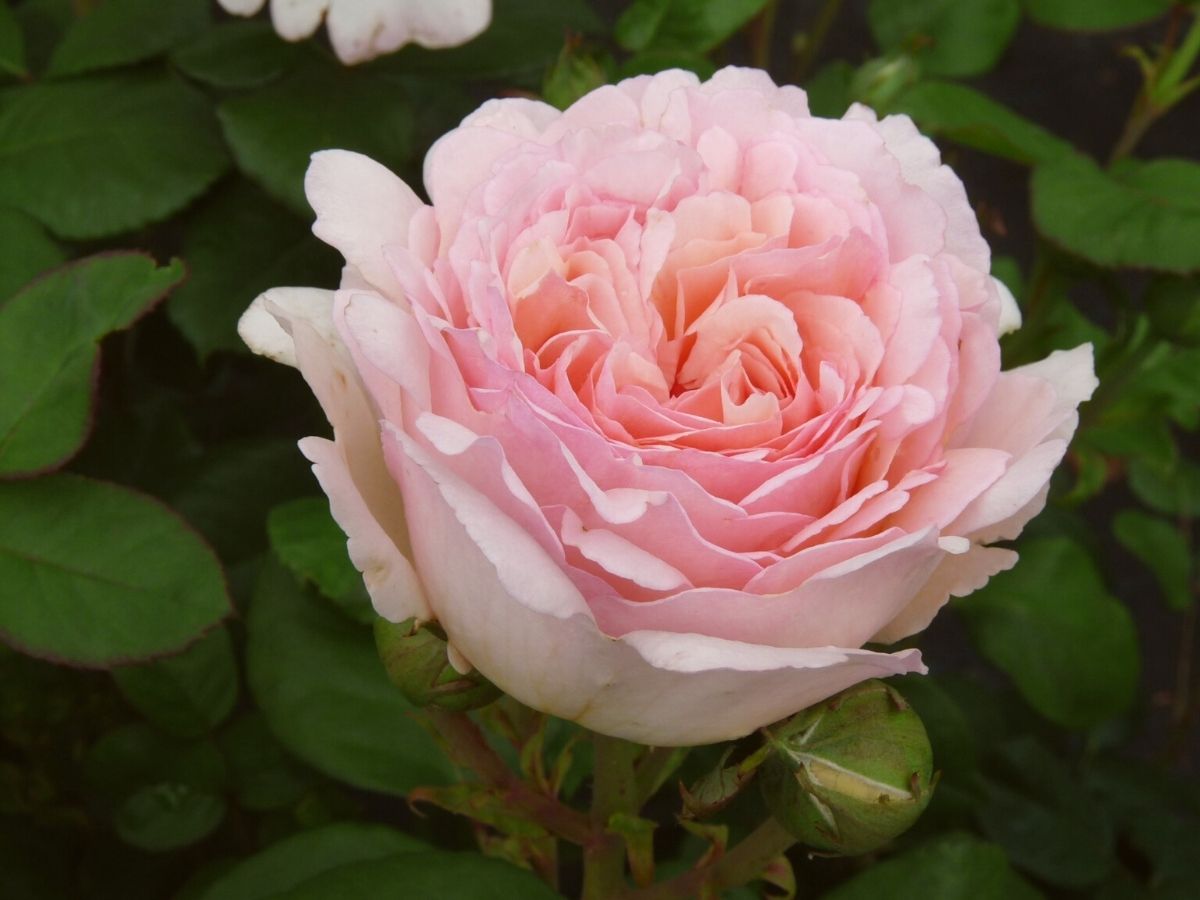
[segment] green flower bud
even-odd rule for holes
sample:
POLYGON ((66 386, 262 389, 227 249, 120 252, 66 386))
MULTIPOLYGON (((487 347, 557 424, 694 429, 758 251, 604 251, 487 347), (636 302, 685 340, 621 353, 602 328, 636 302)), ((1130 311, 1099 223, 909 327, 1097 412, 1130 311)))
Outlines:
POLYGON ((838 854, 851 855, 873 851, 911 827, 928 804, 932 789, 932 750, 922 722, 899 693, 881 682, 872 680, 856 686, 769 729, 766 736, 772 752, 759 776, 763 795, 774 816, 796 838, 809 846, 838 854))
POLYGON ((447 640, 435 623, 417 624, 412 618, 396 624, 379 617, 374 628, 377 649, 390 679, 412 703, 418 706, 434 706, 453 711, 464 711, 488 705, 500 695, 500 691, 476 670, 461 675, 449 662, 447 640))

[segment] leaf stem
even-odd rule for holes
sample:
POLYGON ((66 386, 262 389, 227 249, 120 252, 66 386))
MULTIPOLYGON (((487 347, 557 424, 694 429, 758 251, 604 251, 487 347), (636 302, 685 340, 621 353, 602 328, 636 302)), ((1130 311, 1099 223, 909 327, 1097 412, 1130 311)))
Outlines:
POLYGON ((693 900, 698 897, 718 897, 722 891, 749 883, 759 877, 773 861, 785 853, 797 840, 781 826, 774 817, 768 817, 757 829, 712 863, 658 884, 621 895, 622 900, 693 900))
POLYGON ((454 763, 475 773, 483 783, 501 792, 508 806, 541 826, 555 836, 581 846, 592 843, 594 835, 592 824, 586 816, 549 795, 536 790, 515 774, 488 744, 481 730, 466 714, 431 708, 424 709, 424 714, 444 744, 448 754, 454 763))

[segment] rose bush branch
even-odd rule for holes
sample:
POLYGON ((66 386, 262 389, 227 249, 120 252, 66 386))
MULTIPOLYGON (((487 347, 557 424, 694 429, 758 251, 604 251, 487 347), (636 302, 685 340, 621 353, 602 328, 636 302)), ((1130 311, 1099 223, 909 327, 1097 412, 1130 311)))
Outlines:
MULTIPOLYGON (((1165 42, 1155 58, 1151 58, 1142 48, 1133 48, 1129 51, 1142 69, 1144 81, 1110 157, 1111 164, 1130 155, 1150 127, 1193 91, 1200 87, 1200 76, 1187 78, 1200 52, 1200 14, 1193 13, 1192 23, 1183 40, 1176 45, 1180 21, 1176 18, 1165 42)), ((1176 16, 1187 15, 1183 8, 1177 8, 1176 16)))
POLYGON ((499 791, 512 810, 527 817, 555 836, 581 846, 593 844, 595 831, 587 816, 546 794, 536 790, 513 772, 499 755, 490 747, 484 734, 468 715, 429 707, 423 714, 441 739, 448 755, 456 764, 476 774, 482 783, 499 791))
POLYGON ((719 897, 721 891, 747 884, 757 879, 770 864, 796 843, 796 839, 773 817, 769 817, 745 838, 712 862, 650 887, 633 890, 619 896, 624 900, 690 900, 719 897))

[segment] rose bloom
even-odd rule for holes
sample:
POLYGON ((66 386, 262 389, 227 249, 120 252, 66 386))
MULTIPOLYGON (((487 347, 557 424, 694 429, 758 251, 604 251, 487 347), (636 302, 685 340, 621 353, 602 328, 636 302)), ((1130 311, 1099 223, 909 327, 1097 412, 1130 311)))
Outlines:
POLYGON ((855 107, 841 120, 813 118, 801 89, 775 86, 762 71, 728 68, 701 84, 690 72, 670 71, 599 88, 563 112, 529 99, 491 100, 431 148, 423 171, 432 205, 371 159, 343 151, 317 153, 306 178, 318 236, 342 252, 347 262, 340 290, 276 289, 257 299, 239 326, 251 348, 300 367, 333 424, 334 438, 301 441, 382 617, 436 619, 446 631, 457 668, 473 666, 522 703, 610 734, 654 745, 698 744, 737 737, 868 678, 924 671, 918 651, 876 652, 860 647, 894 642, 924 628, 950 596, 965 595, 1017 561, 1013 551, 988 545, 1015 537, 1044 504, 1050 477, 1096 384, 1089 345, 1001 373, 998 334, 1020 323, 1013 297, 989 275, 989 253, 960 183, 909 119, 855 107))
MULTIPOLYGON (((486 29, 491 20, 491 0, 270 0, 270 11, 275 29, 285 40, 298 41, 310 37, 326 17, 330 41, 339 59, 346 64, 360 63, 393 51, 408 43, 414 42, 429 48, 453 47, 468 42, 486 29)), ((252 16, 262 9, 267 0, 219 0, 220 5, 230 13, 243 16, 252 16)))

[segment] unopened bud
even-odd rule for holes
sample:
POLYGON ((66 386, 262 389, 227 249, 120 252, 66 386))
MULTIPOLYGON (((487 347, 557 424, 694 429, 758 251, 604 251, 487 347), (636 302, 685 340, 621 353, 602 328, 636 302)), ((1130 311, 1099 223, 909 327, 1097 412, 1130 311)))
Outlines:
POLYGON ((449 661, 447 640, 434 623, 417 625, 413 619, 393 624, 381 618, 374 623, 377 649, 390 679, 412 703, 418 706, 434 706, 453 711, 464 711, 488 705, 499 696, 500 691, 476 670, 464 674, 455 670, 449 661))
POLYGON ((768 730, 768 741, 773 751, 759 776, 764 797, 775 818, 800 841, 814 848, 845 855, 866 853, 890 841, 913 825, 930 800, 932 788, 932 751, 922 722, 900 694, 880 681, 867 681, 768 730))

